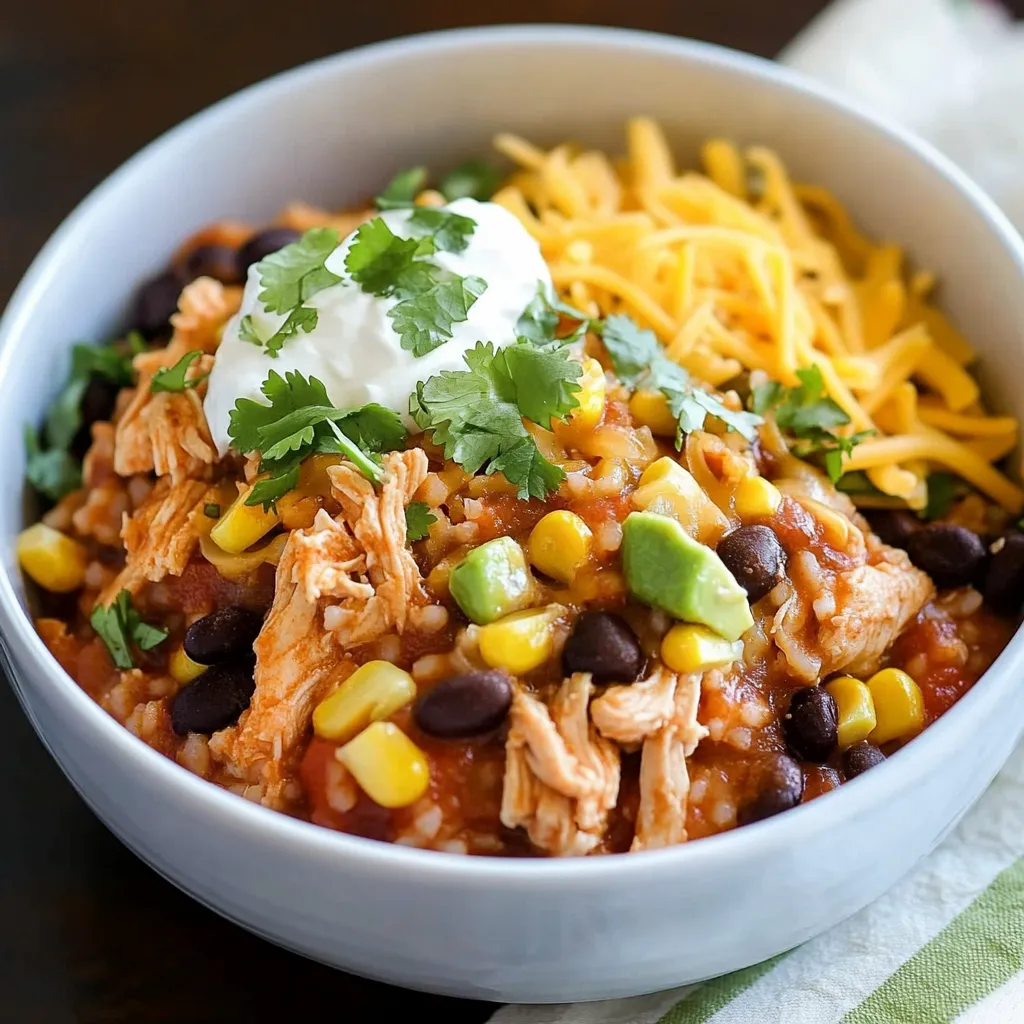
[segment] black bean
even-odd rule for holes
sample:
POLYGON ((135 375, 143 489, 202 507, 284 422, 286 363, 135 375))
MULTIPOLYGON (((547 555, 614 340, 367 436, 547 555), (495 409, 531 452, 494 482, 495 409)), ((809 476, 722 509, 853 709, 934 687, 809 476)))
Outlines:
POLYGON ((414 719, 418 727, 426 734, 443 739, 463 739, 487 733, 498 727, 505 719, 511 705, 513 690, 509 677, 502 671, 477 671, 444 679, 416 701, 413 711, 414 719))
POLYGON ((1019 613, 1024 602, 1024 533, 1011 532, 998 539, 993 546, 984 580, 983 591, 986 602, 995 610, 1003 614, 1014 615, 1019 613))
POLYGON ((800 766, 786 754, 777 754, 760 767, 757 796, 750 802, 740 808, 738 815, 738 824, 743 825, 767 818, 796 806, 802 798, 804 787, 804 778, 800 766))
POLYGON ((214 665, 233 657, 250 651, 262 625, 262 617, 252 610, 239 606, 228 606, 197 620, 188 627, 183 642, 185 653, 194 661, 203 665, 214 665))
POLYGON ((137 293, 131 326, 139 331, 148 339, 168 332, 170 316, 176 312, 179 296, 187 281, 179 271, 172 269, 160 274, 144 283, 137 293))
POLYGON ((814 686, 798 690, 792 697, 788 711, 782 720, 782 727, 789 750, 797 759, 821 763, 827 760, 837 746, 838 710, 835 700, 830 693, 820 687, 814 686))
POLYGON ((241 280, 236 252, 230 247, 222 245, 204 245, 196 248, 185 258, 183 270, 189 281, 202 276, 213 278, 225 284, 235 284, 241 280))
POLYGON ((563 667, 567 675, 579 672, 591 673, 595 683, 629 683, 638 679, 644 664, 644 655, 637 637, 626 621, 616 614, 605 612, 585 612, 577 620, 563 650, 563 667))
POLYGON ((867 741, 862 741, 851 746, 844 751, 842 758, 843 770, 848 780, 853 778, 884 761, 886 757, 879 748, 867 741))
POLYGON ((296 241, 301 237, 301 233, 293 229, 281 227, 268 229, 253 236, 237 251, 237 270, 239 277, 244 278, 250 266, 267 256, 296 241))
POLYGON ((918 517, 905 510, 874 510, 863 512, 874 533, 886 544, 898 548, 905 548, 910 537, 921 528, 922 522, 918 517))
POLYGON ((249 705, 255 686, 253 674, 254 660, 250 658, 213 666, 185 686, 172 698, 170 707, 172 728, 177 735, 185 735, 192 732, 207 735, 233 724, 249 705))
POLYGON ((786 566, 786 556, 774 531, 766 525, 749 525, 738 528, 721 539, 717 547, 717 554, 722 561, 746 592, 751 603, 758 601, 770 592, 785 576, 786 566))
POLYGON ((978 580, 984 569, 987 553, 984 545, 978 535, 962 526, 940 523, 932 523, 915 532, 908 540, 906 549, 913 564, 928 574, 939 588, 967 585, 978 580))
POLYGON ((100 375, 92 375, 87 384, 79 404, 79 408, 82 422, 72 442, 71 451, 78 458, 82 458, 92 443, 91 426, 94 422, 111 420, 121 386, 100 375))

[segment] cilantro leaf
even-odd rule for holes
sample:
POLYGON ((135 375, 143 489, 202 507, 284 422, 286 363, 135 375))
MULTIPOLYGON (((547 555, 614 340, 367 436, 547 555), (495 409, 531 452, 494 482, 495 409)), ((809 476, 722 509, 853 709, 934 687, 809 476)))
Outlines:
POLYGON ((150 389, 151 393, 166 392, 182 392, 187 389, 196 387, 200 382, 209 376, 209 372, 187 380, 186 375, 190 366, 204 354, 199 350, 192 350, 185 353, 179 361, 171 367, 160 368, 153 376, 150 383, 150 389))
POLYGON ((90 618, 90 624, 104 642, 116 667, 123 670, 135 667, 131 649, 132 645, 138 646, 143 652, 158 646, 168 636, 168 630, 145 623, 133 606, 130 591, 122 590, 108 607, 96 606, 90 618))
POLYGON ((446 458, 452 459, 468 472, 502 472, 517 489, 520 498, 544 498, 563 481, 565 472, 545 459, 523 423, 524 416, 545 427, 554 419, 563 419, 577 404, 579 385, 574 383, 582 374, 582 366, 563 349, 548 353, 524 343, 496 351, 491 343, 480 342, 464 356, 468 370, 443 372, 419 384, 410 404, 410 412, 421 429, 433 431, 435 442, 444 448, 446 458))
POLYGON ((204 514, 207 518, 216 519, 220 518, 221 514, 221 507, 219 503, 206 503, 204 506, 204 514))
POLYGON ((119 386, 130 386, 133 381, 132 357, 148 349, 138 332, 132 332, 127 339, 129 350, 126 354, 118 345, 98 345, 76 344, 72 349, 71 379, 85 379, 92 375, 100 376, 119 386))
MULTIPOLYGON (((394 294, 416 258, 422 241, 415 239, 404 239, 394 234, 384 220, 378 217, 363 223, 357 230, 345 259, 345 267, 352 279, 362 287, 363 291, 382 297, 394 294)), ((423 264, 428 268, 433 269, 430 264, 423 264)))
POLYGON ((396 412, 377 403, 368 403, 362 407, 346 412, 343 418, 336 421, 345 434, 363 450, 374 453, 381 453, 397 450, 403 446, 408 432, 400 417, 396 412))
POLYGON ((400 172, 393 177, 384 190, 374 201, 378 209, 383 210, 405 207, 412 204, 416 196, 423 188, 427 179, 427 171, 425 167, 417 166, 400 172))
POLYGON ((27 462, 26 478, 35 490, 54 502, 81 485, 81 470, 79 462, 70 451, 83 428, 81 404, 90 381, 97 378, 119 386, 129 386, 133 381, 132 356, 147 348, 140 336, 133 334, 127 338, 127 350, 120 344, 94 346, 85 344, 74 344, 71 353, 71 368, 67 382, 48 409, 44 425, 44 445, 35 429, 26 428, 25 438, 27 462))
POLYGON ((517 336, 536 344, 545 344, 554 340, 560 317, 549 303, 544 283, 539 281, 536 295, 526 307, 517 322, 516 329, 517 336))
POLYGON ((646 375, 654 363, 663 358, 662 348, 653 331, 643 330, 628 316, 617 314, 606 317, 603 328, 602 337, 616 374, 623 383, 631 387, 636 385, 642 377, 646 375))
POLYGON ((328 270, 325 265, 326 260, 339 245, 339 232, 332 228, 312 228, 297 241, 263 258, 257 265, 262 289, 257 296, 268 312, 289 313, 319 292, 340 282, 341 278, 328 270))
POLYGON ((542 281, 538 281, 537 293, 521 314, 516 326, 517 337, 536 345, 552 347, 570 344, 580 339, 593 326, 593 320, 588 315, 556 298, 551 298, 548 294, 548 289, 542 281), (578 321, 578 326, 569 335, 560 338, 556 335, 562 316, 578 321))
POLYGON ((497 189, 502 179, 502 174, 499 169, 484 160, 474 159, 459 165, 441 179, 439 186, 439 190, 449 202, 462 198, 471 198, 481 201, 488 201, 497 189))
POLYGON ((676 447, 681 447, 683 435, 703 428, 708 416, 715 417, 749 440, 753 439, 761 419, 759 415, 729 408, 715 395, 693 384, 686 370, 666 356, 653 331, 641 329, 629 316, 612 314, 604 320, 602 338, 616 374, 627 386, 651 388, 662 392, 677 423, 676 447))
POLYGON ((265 469, 270 475, 254 484, 244 502, 248 506, 260 505, 265 513, 276 506, 276 501, 295 488, 298 484, 301 458, 296 456, 289 460, 283 460, 271 466, 261 462, 261 469, 265 469))
POLYGON ((929 473, 926 480, 927 494, 926 506, 923 512, 923 518, 930 521, 941 518, 948 514, 954 501, 965 494, 968 488, 960 478, 950 473, 938 471, 929 473))
POLYGON ((276 358, 287 340, 301 332, 308 333, 316 328, 318 321, 318 311, 315 307, 299 306, 290 312, 277 331, 264 341, 259 336, 255 329, 251 316, 247 315, 239 322, 239 334, 241 339, 262 346, 272 358, 276 358))
POLYGON ((755 412, 761 414, 773 410, 776 422, 780 429, 791 434, 796 440, 792 450, 800 458, 818 457, 832 482, 836 483, 843 475, 843 458, 850 455, 854 447, 875 432, 870 430, 847 435, 837 433, 831 428, 847 426, 851 419, 837 402, 824 395, 825 385, 819 366, 813 365, 796 371, 800 384, 788 388, 776 382, 770 382, 752 389, 751 403, 755 412))
POLYGON ((270 404, 239 398, 229 415, 228 433, 235 448, 244 454, 258 450, 261 455, 260 472, 269 475, 257 483, 246 498, 246 505, 262 504, 266 509, 297 485, 300 461, 314 453, 336 452, 345 455, 372 481, 380 483, 381 471, 375 457, 376 453, 394 450, 404 442, 406 431, 397 414, 375 403, 349 410, 333 407, 322 382, 314 377, 306 378, 298 371, 289 371, 283 377, 271 369, 260 390, 270 404))
POLYGON ((518 486, 517 496, 523 498, 528 496, 542 498, 557 490, 565 476, 564 471, 547 460, 541 453, 533 440, 529 439, 506 449, 493 460, 488 468, 488 472, 502 472, 509 481, 518 486))
POLYGON ((407 539, 412 543, 423 539, 428 536, 430 526, 437 522, 437 517, 429 510, 429 506, 424 502, 414 501, 406 507, 405 516, 407 531, 407 539))
POLYGON ((488 286, 484 280, 475 276, 463 278, 453 274, 447 279, 439 280, 428 290, 402 300, 387 313, 404 349, 412 352, 415 357, 422 357, 437 348, 453 336, 452 329, 454 324, 466 321, 469 310, 488 286))
POLYGON ((272 369, 260 388, 269 405, 247 398, 239 398, 229 414, 228 434, 237 450, 243 454, 260 449, 262 441, 261 430, 279 421, 286 415, 307 406, 332 406, 325 387, 315 376, 307 379, 297 372, 289 372, 283 377, 272 369))
POLYGON ((71 454, 62 448, 55 448, 43 451, 40 447, 38 436, 35 429, 27 425, 25 429, 24 439, 26 452, 26 478, 31 486, 38 492, 53 501, 58 501, 67 494, 81 486, 82 480, 81 465, 71 454))
POLYGON ((89 382, 89 374, 79 377, 72 376, 48 409, 45 421, 45 436, 48 447, 55 450, 69 449, 84 424, 80 406, 89 382))
POLYGON ((561 419, 578 406, 579 379, 582 375, 582 364, 558 351, 547 351, 528 345, 518 344, 500 350, 495 359, 495 372, 504 372, 515 393, 515 402, 522 416, 549 430, 553 418, 561 419))
POLYGON ((414 226, 428 230, 431 234, 434 244, 438 250, 456 253, 464 252, 476 228, 476 222, 468 217, 438 207, 417 207, 411 215, 410 222, 414 226))

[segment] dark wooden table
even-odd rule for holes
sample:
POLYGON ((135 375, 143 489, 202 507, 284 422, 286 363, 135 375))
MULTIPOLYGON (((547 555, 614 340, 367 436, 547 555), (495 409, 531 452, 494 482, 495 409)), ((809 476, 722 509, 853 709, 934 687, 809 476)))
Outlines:
MULTIPOLYGON (((774 55, 825 3, 821 0, 522 0, 518 2, 452 0, 107 0, 0 0, 0 306, 42 242, 80 198, 134 151, 171 125, 233 91, 285 68, 346 48, 409 32, 486 22, 551 21, 622 25, 696 37, 767 55, 774 55)), ((418 995, 334 972, 261 942, 192 902, 131 855, 91 816, 37 741, 4 681, 0 680, 0 773, 8 793, 0 836, 0 1021, 27 1024, 259 1022, 277 1017, 273 1007, 289 1007, 289 1018, 325 1016, 349 1022, 423 1017, 429 1012, 450 1023, 485 1021, 493 1008, 485 1004, 418 995)))

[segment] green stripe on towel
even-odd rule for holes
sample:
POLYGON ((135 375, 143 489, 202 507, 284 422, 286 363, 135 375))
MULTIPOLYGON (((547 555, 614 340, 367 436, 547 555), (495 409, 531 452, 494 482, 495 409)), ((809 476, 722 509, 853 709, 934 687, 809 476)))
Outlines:
POLYGON ((665 1013, 658 1024, 702 1024, 744 992, 779 963, 789 953, 783 953, 771 959, 722 977, 704 983, 665 1013))
POLYGON ((876 990, 843 1018, 843 1024, 946 1024, 1000 986, 1024 968, 1024 857, 1000 873, 981 895, 933 939, 907 961, 876 990))

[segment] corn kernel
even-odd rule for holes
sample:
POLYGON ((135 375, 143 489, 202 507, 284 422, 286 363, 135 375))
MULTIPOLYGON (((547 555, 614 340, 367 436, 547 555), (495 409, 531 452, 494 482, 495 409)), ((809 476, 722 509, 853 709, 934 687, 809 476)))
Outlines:
POLYGON ((274 509, 264 512, 261 504, 249 506, 243 503, 250 492, 251 488, 238 495, 210 531, 210 537, 218 547, 231 554, 241 553, 266 534, 280 522, 280 517, 274 509))
POLYGON ((887 668, 876 673, 866 683, 873 699, 877 724, 868 737, 871 742, 878 745, 900 738, 905 738, 919 731, 924 726, 924 707, 922 693, 915 681, 903 671, 895 668, 887 668))
POLYGON ((660 391, 640 390, 632 395, 629 402, 629 410, 634 420, 640 425, 649 427, 653 434, 672 438, 677 434, 678 421, 672 414, 665 397, 660 391))
POLYGON ((782 501, 782 494, 771 482, 760 476, 747 476, 742 478, 734 492, 735 512, 743 519, 765 518, 771 516, 778 508, 782 501))
POLYGON ((549 512, 534 527, 528 540, 528 552, 531 563, 541 572, 563 583, 571 583, 580 569, 586 564, 589 558, 592 534, 585 522, 577 514, 564 510, 549 512))
POLYGON ((58 593, 67 593, 77 589, 83 584, 87 562, 87 551, 82 545, 59 531, 41 523, 37 523, 21 532, 17 538, 16 549, 18 560, 23 570, 29 577, 46 590, 58 593))
POLYGON ((194 661, 186 654, 183 648, 179 645, 172 653, 169 659, 168 670, 172 678, 180 684, 185 684, 190 682, 207 670, 207 666, 194 661))
POLYGON ((277 500, 277 507, 282 526, 287 530, 302 529, 308 529, 313 525, 316 515, 322 506, 322 500, 315 496, 302 494, 297 490, 292 490, 277 500))
POLYGON ((588 358, 583 363, 584 373, 578 380, 580 388, 576 395, 579 405, 570 413, 570 421, 576 428, 591 429, 597 426, 603 415, 606 397, 606 379, 601 365, 596 359, 588 358))
POLYGON ((870 690, 864 682, 851 676, 841 676, 825 684, 825 690, 830 693, 835 700, 838 711, 838 743, 840 748, 844 749, 866 739, 876 726, 877 722, 873 698, 870 690))
POLYGON ((730 664, 743 655, 743 645, 741 641, 729 642, 703 626, 686 623, 678 623, 670 629, 662 640, 661 657, 667 666, 675 672, 692 673, 730 664))
POLYGON ((430 778, 429 765, 423 752, 394 724, 379 721, 373 723, 336 752, 336 757, 349 771, 363 790, 374 802, 386 808, 401 808, 415 803, 426 791, 430 778))
POLYGON ((697 482, 689 472, 669 457, 662 457, 650 465, 641 476, 633 496, 633 505, 640 510, 671 516, 679 521, 689 529, 695 528, 700 509, 706 499, 697 482))
POLYGON ((415 698, 416 687, 411 675, 386 661, 372 661, 364 664, 340 684, 336 690, 316 707, 313 713, 313 728, 316 735, 329 741, 344 742, 355 736, 372 723, 388 718, 415 698))
POLYGON ((552 656, 554 641, 554 622, 561 610, 556 604, 543 609, 534 609, 513 613, 493 623, 480 627, 478 633, 480 655, 489 667, 505 669, 514 675, 524 674, 540 666, 552 656))
POLYGON ((296 489, 301 496, 319 497, 331 495, 331 483, 328 474, 329 469, 342 463, 343 459, 340 455, 322 453, 310 456, 303 461, 300 467, 299 478, 296 489))

